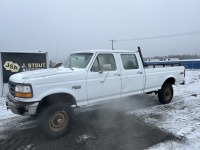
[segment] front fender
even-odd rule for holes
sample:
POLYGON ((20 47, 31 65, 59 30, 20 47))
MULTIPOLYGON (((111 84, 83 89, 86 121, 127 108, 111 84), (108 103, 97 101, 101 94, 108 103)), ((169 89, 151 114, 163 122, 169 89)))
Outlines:
POLYGON ((53 88, 55 89, 50 89, 42 92, 41 94, 36 97, 38 98, 34 97, 38 100, 35 101, 40 101, 41 100, 45 97, 53 94, 60 93, 64 93, 72 95, 75 99, 76 101, 78 98, 74 92, 74 91, 68 89, 60 88, 53 88))

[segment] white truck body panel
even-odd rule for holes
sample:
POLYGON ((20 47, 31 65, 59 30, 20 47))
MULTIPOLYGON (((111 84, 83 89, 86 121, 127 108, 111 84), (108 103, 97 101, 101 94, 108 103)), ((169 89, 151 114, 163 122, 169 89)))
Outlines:
POLYGON ((150 68, 144 69, 145 71, 145 81, 146 81, 145 85, 144 92, 149 92, 153 90, 155 90, 161 87, 161 83, 164 83, 165 80, 171 77, 175 78, 175 82, 178 84, 183 82, 184 80, 184 75, 182 73, 184 69, 184 67, 182 66, 171 67, 155 68, 150 68))
POLYGON ((19 73, 10 77, 10 80, 17 83, 31 83, 32 87, 34 90, 34 97, 32 98, 26 99, 22 98, 18 98, 19 101, 26 102, 32 102, 39 101, 46 96, 56 93, 66 93, 70 94, 78 101, 87 101, 86 82, 86 76, 87 72, 78 68, 75 72, 67 68, 63 68, 61 67, 59 68, 48 69, 19 73), (72 87, 74 85, 81 85, 82 89, 80 90, 73 90, 72 87))
MULTIPOLYGON (((121 67, 122 83, 122 91, 121 95, 122 97, 136 94, 141 94, 143 92, 144 84, 144 73, 143 66, 140 60, 138 63, 139 68, 137 69, 133 69, 127 70, 123 68, 123 65, 121 59, 120 60, 121 67), (139 81, 141 82, 138 82, 139 81)), ((136 57, 139 57, 139 54, 137 53, 135 53, 136 57)), ((120 58, 120 55, 119 56, 120 58)))
MULTIPOLYGON (((120 98, 121 90, 121 83, 120 70, 118 69, 114 71, 106 71, 101 73, 88 71, 87 82, 88 101, 89 103, 93 103, 98 101, 102 101, 107 99, 120 98), (112 89, 111 87, 112 85, 112 89)), ((117 68, 120 68, 119 64, 117 64, 117 68)), ((117 59, 117 57, 118 56, 114 55, 115 59, 117 59)))
MULTIPOLYGON (((53 94, 60 93, 65 93, 69 94, 75 98, 77 106, 80 106, 106 100, 118 98, 131 95, 144 93, 156 91, 160 90, 162 86, 166 79, 173 78, 175 79, 175 83, 180 83, 184 82, 184 67, 182 66, 173 67, 155 68, 148 68, 144 69, 140 56, 138 52, 130 51, 121 51, 101 50, 95 51, 88 51, 76 52, 79 53, 91 53, 93 54, 91 59, 87 66, 83 69, 77 68, 67 68, 61 67, 57 68, 26 72, 16 74, 10 77, 10 81, 16 83, 27 83, 32 85, 33 93, 33 98, 20 98, 12 96, 10 93, 7 95, 15 101, 24 102, 35 102, 39 103, 45 97, 53 94), (111 70, 107 71, 93 72, 92 70, 92 66, 97 59, 100 54, 104 55, 108 54, 112 55, 115 61, 116 65, 116 69, 111 70), (137 61, 138 67, 133 69, 124 69, 122 59, 122 55, 134 55, 137 61)), ((28 111, 24 114, 30 114, 28 111)), ((108 64, 107 67, 111 66, 111 64, 108 64)))

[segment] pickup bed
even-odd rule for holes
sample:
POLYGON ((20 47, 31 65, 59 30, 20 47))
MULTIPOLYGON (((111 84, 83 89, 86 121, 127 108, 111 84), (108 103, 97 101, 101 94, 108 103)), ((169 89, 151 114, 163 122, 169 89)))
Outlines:
POLYGON ((73 108, 97 102, 143 93, 154 93, 158 94, 158 98, 161 103, 164 104, 170 103, 173 97, 173 84, 177 84, 184 83, 185 73, 185 69, 183 66, 163 67, 145 67, 138 51, 102 50, 91 50, 89 51, 83 51, 72 53, 62 65, 61 67, 49 69, 19 73, 11 76, 9 80, 9 91, 6 102, 7 107, 14 113, 22 115, 38 115, 39 119, 38 124, 44 134, 51 138, 56 138, 65 135, 70 128, 74 115, 73 108))

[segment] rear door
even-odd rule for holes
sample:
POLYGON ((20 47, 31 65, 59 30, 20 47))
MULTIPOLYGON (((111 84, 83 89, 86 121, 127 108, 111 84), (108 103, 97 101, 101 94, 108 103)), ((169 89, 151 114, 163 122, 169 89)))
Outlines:
POLYGON ((119 98, 121 93, 121 78, 119 66, 116 62, 116 58, 115 54, 109 54, 111 53, 107 54, 97 54, 97 55, 93 64, 88 72, 87 81, 88 101, 90 103, 97 101, 101 101, 115 98, 119 98))
POLYGON ((139 63, 136 58, 140 56, 136 53, 137 54, 132 53, 128 53, 126 54, 120 54, 122 68, 121 72, 122 76, 122 96, 126 96, 134 94, 138 94, 142 93, 143 88, 144 84, 144 71, 140 61, 139 63))

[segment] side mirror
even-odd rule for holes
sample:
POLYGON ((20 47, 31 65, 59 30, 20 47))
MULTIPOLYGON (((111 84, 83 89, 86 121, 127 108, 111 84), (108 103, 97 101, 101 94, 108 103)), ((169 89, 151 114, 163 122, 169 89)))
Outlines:
POLYGON ((104 64, 102 70, 99 71, 99 73, 103 73, 105 71, 110 71, 111 69, 111 64, 104 64))
POLYGON ((111 69, 111 64, 104 64, 103 67, 103 71, 110 71, 111 69))

